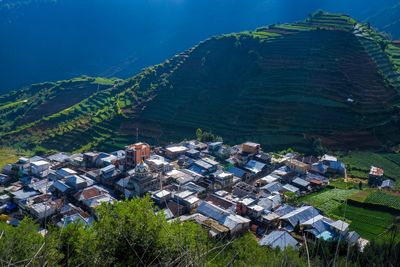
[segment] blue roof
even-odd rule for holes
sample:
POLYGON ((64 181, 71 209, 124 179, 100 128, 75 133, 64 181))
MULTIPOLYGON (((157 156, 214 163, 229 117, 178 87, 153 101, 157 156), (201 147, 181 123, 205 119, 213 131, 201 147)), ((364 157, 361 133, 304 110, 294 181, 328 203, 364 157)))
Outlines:
POLYGON ((241 178, 246 174, 246 171, 243 170, 239 168, 233 166, 231 167, 226 171, 230 173, 231 173, 235 176, 241 178))
POLYGON ((276 208, 275 213, 279 215, 279 216, 283 216, 295 210, 295 208, 291 206, 287 205, 284 205, 280 206, 277 210, 276 208))
POLYGON ((272 248, 279 248, 283 250, 289 246, 295 248, 298 244, 298 243, 288 232, 284 231, 274 231, 269 234, 263 237, 258 243, 262 246, 268 246, 272 248))
POLYGON ((56 180, 53 184, 53 187, 60 191, 61 192, 65 192, 69 189, 71 188, 63 182, 57 180, 57 182, 56 180))
POLYGON ((93 222, 94 221, 92 217, 86 218, 83 217, 78 213, 72 215, 64 217, 64 227, 72 223, 81 223, 85 225, 90 226, 93 222))
POLYGON ((56 153, 58 154, 54 154, 47 157, 49 160, 54 161, 61 162, 65 162, 69 160, 70 158, 70 157, 62 153, 56 153))
POLYGON ((314 222, 310 225, 312 227, 313 231, 309 231, 311 232, 316 236, 317 236, 329 230, 329 225, 326 223, 321 219, 314 222))
POLYGON ((303 207, 295 209, 295 210, 281 217, 282 220, 287 220, 293 227, 297 225, 297 222, 301 224, 307 221, 308 220, 313 218, 319 214, 318 210, 311 206, 303 206, 303 207))
POLYGON ((194 164, 188 168, 190 170, 199 174, 203 175, 207 173, 207 170, 197 165, 194 164))
POLYGON ((12 211, 16 209, 17 207, 17 205, 11 202, 9 202, 6 204, 6 208, 8 211, 12 211))
POLYGON ((246 164, 245 168, 255 173, 257 173, 261 172, 266 165, 266 164, 259 162, 255 160, 251 160, 246 164))

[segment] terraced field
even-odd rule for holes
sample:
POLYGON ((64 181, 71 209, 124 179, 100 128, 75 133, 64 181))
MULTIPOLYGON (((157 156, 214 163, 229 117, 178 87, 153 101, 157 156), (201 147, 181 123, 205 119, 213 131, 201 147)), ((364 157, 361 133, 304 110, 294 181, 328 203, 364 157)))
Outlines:
POLYGON ((363 203, 372 204, 384 207, 389 207, 395 210, 396 210, 400 211, 400 195, 397 193, 390 192, 386 191, 379 191, 375 189, 370 189, 368 190, 364 190, 352 195, 350 198, 351 199, 357 202, 363 203))
POLYGON ((379 205, 391 207, 395 209, 400 210, 400 196, 386 193, 382 192, 374 192, 367 197, 365 201, 367 203, 377 204, 379 205))
POLYGON ((380 44, 389 42, 384 37, 347 16, 319 12, 298 23, 273 25, 252 31, 219 36, 211 38, 159 65, 145 69, 142 73, 128 80, 119 81, 96 78, 78 78, 73 80, 35 85, 18 92, 0 97, 0 145, 21 147, 25 149, 43 148, 70 151, 101 147, 111 149, 135 140, 137 128, 141 140, 159 144, 193 136, 196 128, 201 128, 222 136, 228 143, 237 143, 249 139, 260 142, 268 151, 291 147, 304 151, 310 150, 312 141, 319 138, 325 146, 336 149, 377 149, 394 146, 400 143, 400 131, 398 125, 400 110, 397 47, 389 44, 385 47, 380 44))
POLYGON ((386 85, 384 79, 378 75, 378 68, 365 51, 357 38, 345 31, 319 30, 290 32, 284 33, 286 26, 273 26, 273 31, 280 30, 281 35, 259 42, 246 35, 240 37, 230 36, 220 39, 213 39, 198 46, 182 66, 170 78, 172 87, 160 92, 141 114, 141 119, 162 123, 164 127, 185 127, 210 129, 232 142, 239 142, 249 138, 267 145, 273 149, 289 145, 299 147, 307 146, 304 141, 304 135, 324 137, 326 143, 334 146, 340 143, 360 146, 379 147, 380 141, 367 132, 372 128, 386 123, 391 113, 391 106, 399 101, 397 91, 386 85), (355 142, 356 139, 368 140, 368 142, 355 142), (348 98, 352 98, 355 102, 349 103, 348 98))

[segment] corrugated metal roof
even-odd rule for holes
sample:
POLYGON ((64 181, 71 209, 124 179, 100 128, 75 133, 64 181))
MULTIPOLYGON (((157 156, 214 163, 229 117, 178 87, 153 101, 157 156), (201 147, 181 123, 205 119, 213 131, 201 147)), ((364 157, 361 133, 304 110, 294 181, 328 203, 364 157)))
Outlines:
POLYGON ((272 248, 279 248, 283 250, 288 247, 292 247, 295 248, 298 244, 298 243, 290 234, 285 231, 274 231, 269 234, 263 237, 258 243, 262 246, 268 246, 272 248))
POLYGON ((266 185, 260 188, 263 190, 265 190, 271 193, 274 192, 279 192, 282 188, 282 184, 278 182, 273 182, 271 183, 266 185))
POLYGON ((261 172, 266 165, 266 164, 253 160, 251 160, 246 164, 245 168, 250 171, 256 173, 257 173, 261 172))
POLYGON ((197 209, 197 213, 198 212, 219 222, 226 220, 225 219, 225 217, 229 215, 229 212, 218 207, 210 203, 203 201, 202 201, 197 209))
POLYGON ((231 167, 226 171, 230 173, 231 173, 235 176, 241 178, 246 174, 246 171, 243 170, 236 167, 231 167))
POLYGON ((297 178, 293 180, 292 183, 300 186, 305 187, 309 186, 310 184, 309 182, 305 180, 300 178, 297 178))
POLYGON ((310 206, 304 206, 302 207, 297 209, 281 217, 282 220, 285 220, 289 222, 292 226, 296 226, 298 222, 299 223, 301 224, 314 217, 318 215, 320 213, 314 207, 310 206))

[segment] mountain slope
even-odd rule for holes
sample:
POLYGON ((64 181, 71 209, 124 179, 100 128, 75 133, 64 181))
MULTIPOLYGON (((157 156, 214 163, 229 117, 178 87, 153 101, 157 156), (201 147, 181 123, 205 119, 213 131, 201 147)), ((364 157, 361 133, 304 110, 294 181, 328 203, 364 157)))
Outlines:
POLYGON ((349 14, 360 20, 367 18, 387 7, 393 6, 396 0, 279 0, 242 1, 238 0, 204 0, 200 1, 168 0, 138 0, 132 1, 118 0, 0 0, 0 34, 1 38, 0 55, 0 72, 0 93, 38 82, 72 78, 81 75, 127 78, 140 72, 142 68, 158 63, 210 36, 252 29, 256 27, 281 21, 288 22, 299 20, 318 9, 328 10, 349 14))
MULTIPOLYGON (((46 148, 73 151, 95 147, 105 149, 112 149, 134 141, 137 129, 141 138, 150 142, 159 143, 190 137, 198 127, 212 131, 232 143, 251 139, 273 149, 291 146, 304 150, 309 149, 312 141, 318 138, 326 145, 336 149, 379 149, 383 147, 392 147, 400 143, 399 126, 400 82, 398 57, 400 49, 376 32, 346 16, 318 12, 300 23, 275 25, 253 31, 213 37, 159 65, 147 69, 133 78, 123 81, 106 82, 100 90, 90 91, 89 97, 55 110, 53 114, 23 115, 16 119, 11 115, 4 119, 8 126, 2 129, 0 144, 19 146, 26 149, 33 149, 42 146, 46 148), (25 124, 17 123, 26 120, 25 124)), ((13 115, 14 106, 23 98, 8 101, 0 100, 0 109, 7 107, 13 115)), ((48 97, 45 103, 55 103, 48 97)), ((97 84, 92 80, 87 84, 97 84)))

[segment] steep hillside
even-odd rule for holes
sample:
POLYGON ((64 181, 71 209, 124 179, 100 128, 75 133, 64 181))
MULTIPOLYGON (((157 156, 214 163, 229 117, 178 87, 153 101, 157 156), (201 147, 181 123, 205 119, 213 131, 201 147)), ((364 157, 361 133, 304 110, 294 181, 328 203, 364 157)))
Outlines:
MULTIPOLYGON (((292 22, 303 18, 318 9, 327 10, 348 14, 363 21, 386 8, 392 6, 399 0, 259 0, 255 1, 209 0, 194 1, 182 0, 111 0, 0 0, 0 34, 1 38, 0 55, 0 93, 38 82, 72 78, 83 75, 128 78, 140 72, 142 68, 158 63, 210 36, 253 29, 259 26, 280 22, 292 22)), ((381 26, 380 20, 374 20, 373 26, 381 26)))
POLYGON ((17 146, 26 149, 44 148, 73 151, 97 147, 112 149, 134 141, 137 129, 141 138, 153 143, 161 143, 193 136, 196 128, 202 128, 223 136, 227 142, 239 142, 249 139, 260 142, 271 150, 289 146, 307 150, 314 139, 321 139, 324 145, 337 149, 377 149, 392 147, 400 143, 399 119, 400 101, 399 47, 391 43, 383 36, 346 16, 318 12, 300 23, 273 25, 253 31, 213 37, 159 65, 145 70, 140 74, 128 80, 116 82, 108 81, 99 87, 96 80, 84 81, 79 90, 86 91, 89 97, 72 98, 64 103, 59 87, 73 88, 74 82, 64 82, 69 86, 60 86, 64 83, 36 85, 27 89, 27 96, 16 98, 13 94, 0 98, 0 109, 7 109, 8 115, 1 117, 4 125, 1 129, 0 144, 17 146), (44 96, 45 100, 22 114, 16 111, 30 97, 40 99, 50 86, 56 100, 44 96))

